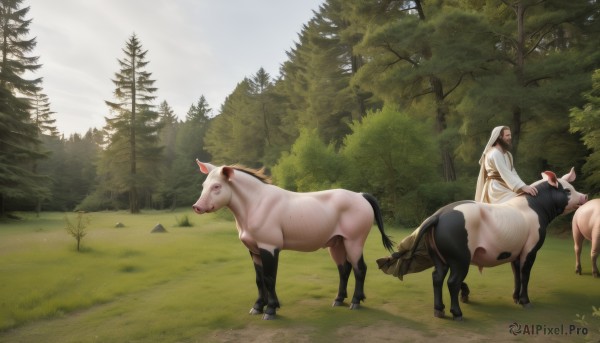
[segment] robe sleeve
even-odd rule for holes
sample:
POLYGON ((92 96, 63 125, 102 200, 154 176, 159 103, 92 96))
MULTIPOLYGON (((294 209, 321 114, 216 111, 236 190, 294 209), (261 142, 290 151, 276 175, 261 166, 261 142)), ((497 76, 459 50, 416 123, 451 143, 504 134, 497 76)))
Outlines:
POLYGON ((504 154, 497 149, 493 149, 493 151, 489 154, 493 164, 505 183, 509 186, 512 191, 517 192, 521 188, 526 185, 520 178, 514 168, 511 169, 510 165, 508 164, 504 154))

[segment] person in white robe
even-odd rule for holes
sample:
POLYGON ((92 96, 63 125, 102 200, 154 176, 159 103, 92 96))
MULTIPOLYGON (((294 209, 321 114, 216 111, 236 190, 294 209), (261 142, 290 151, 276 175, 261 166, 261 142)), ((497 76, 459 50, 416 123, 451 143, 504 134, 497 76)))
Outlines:
POLYGON ((476 189, 475 200, 479 202, 494 203, 500 203, 511 199, 521 194, 525 193, 535 196, 537 193, 537 189, 528 185, 519 177, 515 168, 512 155, 509 150, 512 146, 512 135, 510 129, 506 126, 499 126, 494 128, 480 159, 480 172, 478 178, 476 189))

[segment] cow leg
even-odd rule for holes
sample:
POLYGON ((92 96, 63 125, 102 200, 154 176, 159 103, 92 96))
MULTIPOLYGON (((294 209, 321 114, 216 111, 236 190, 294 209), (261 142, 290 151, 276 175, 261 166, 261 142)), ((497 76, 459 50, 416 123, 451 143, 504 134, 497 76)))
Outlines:
POLYGON ((266 320, 275 319, 276 313, 276 309, 280 307, 279 301, 276 292, 276 282, 278 262, 279 253, 279 249, 274 249, 273 254, 271 251, 260 248, 260 257, 262 261, 263 269, 263 277, 264 283, 267 293, 267 303, 263 318, 266 320))
POLYGON ((348 260, 345 249, 341 237, 337 240, 329 247, 329 252, 332 258, 336 264, 338 269, 339 275, 339 286, 337 296, 334 301, 333 306, 343 306, 344 301, 347 297, 347 286, 350 275, 352 271, 352 266, 348 260))
MULTIPOLYGON (((458 297, 461 289, 462 284, 467 275, 471 259, 471 254, 468 244, 468 229, 472 224, 465 222, 465 215, 459 211, 452 211, 444 214, 444 221, 439 221, 433 232, 433 241, 441 257, 436 257, 437 253, 430 252, 430 256, 437 258, 444 258, 447 265, 446 269, 439 271, 440 275, 434 278, 434 288, 439 288, 440 290, 435 292, 435 297, 439 299, 436 305, 436 310, 441 309, 441 290, 443 282, 443 277, 449 268, 450 274, 447 283, 450 294, 451 304, 451 312, 455 320, 462 320, 462 312, 460 308, 458 297)), ((440 261, 434 263, 436 269, 440 267, 440 261)))
POLYGON ((355 278, 355 288, 353 296, 351 302, 350 309, 356 309, 360 308, 360 302, 366 298, 364 291, 364 285, 366 277, 367 266, 362 255, 361 256, 356 265, 357 266, 353 266, 353 271, 355 278))
POLYGON ((468 286, 465 282, 462 282, 461 285, 461 300, 463 303, 467 303, 469 302, 469 298, 470 290, 468 286))
POLYGON ((347 286, 350 275, 352 271, 352 266, 347 260, 344 264, 338 265, 339 279, 339 284, 338 293, 333 305, 334 306, 343 306, 344 301, 347 297, 347 286))
POLYGON ((579 230, 577 226, 575 220, 572 225, 572 231, 574 243, 574 248, 576 264, 575 273, 579 275, 581 275, 582 271, 580 258, 581 254, 584 237, 579 230))
POLYGON ((525 307, 531 307, 530 300, 528 296, 528 285, 530 277, 531 270, 536 258, 536 252, 531 251, 527 256, 522 264, 521 269, 521 290, 520 295, 517 302, 525 307))
POLYGON ((343 240, 344 248, 346 252, 348 261, 351 263, 355 279, 355 287, 353 296, 350 305, 350 309, 358 309, 360 306, 360 302, 363 301, 366 297, 364 293, 364 285, 366 277, 367 267, 366 263, 364 262, 363 251, 364 241, 354 240, 343 240))
POLYGON ((463 282, 467 275, 469 267, 470 258, 467 258, 466 263, 463 259, 456 261, 449 261, 450 273, 447 283, 450 295, 451 302, 451 306, 450 311, 453 315, 454 320, 462 321, 462 312, 460 308, 459 299, 459 295, 463 282))
POLYGON ((263 270, 262 261, 260 255, 254 254, 250 251, 251 258, 252 258, 256 274, 256 283, 258 291, 258 297, 254 305, 250 310, 250 314, 254 315, 263 313, 264 306, 267 304, 267 292, 264 280, 264 274, 263 270))
POLYGON ((435 252, 431 256, 433 260, 434 264, 434 270, 432 273, 433 286, 434 294, 434 316, 440 318, 445 318, 443 299, 442 293, 444 280, 447 274, 449 268, 445 263, 444 264, 435 252))
POLYGON ((521 290, 521 274, 520 261, 521 260, 517 259, 511 263, 512 271, 513 271, 514 281, 513 299, 516 305, 519 303, 519 298, 521 290))
POLYGON ((600 252, 600 237, 592 237, 591 255, 592 271, 593 276, 597 278, 600 277, 600 276, 597 264, 597 259, 600 252))

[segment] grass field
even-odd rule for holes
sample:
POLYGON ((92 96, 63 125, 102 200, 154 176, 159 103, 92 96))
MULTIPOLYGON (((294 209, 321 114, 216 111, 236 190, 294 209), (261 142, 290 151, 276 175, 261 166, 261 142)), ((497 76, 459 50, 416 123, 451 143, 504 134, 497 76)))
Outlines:
MULTIPOLYGON (((76 251, 75 240, 64 231, 64 213, 43 213, 39 218, 29 214, 21 214, 24 220, 0 222, 0 342, 329 342, 383 342, 446 341, 476 342, 484 340, 529 342, 598 341, 600 337, 600 318, 592 315, 593 306, 600 307, 600 280, 592 278, 589 257, 590 243, 586 242, 583 259, 584 276, 574 275, 573 241, 568 237, 549 237, 539 254, 533 270, 529 289, 534 308, 524 309, 512 302, 512 273, 509 264, 484 270, 482 274, 472 266, 467 281, 472 291, 470 304, 462 304, 465 322, 433 318, 433 300, 430 270, 406 276, 403 282, 379 271, 374 260, 387 255, 376 229, 371 232, 365 250, 365 259, 369 267, 366 285, 367 300, 359 311, 330 307, 336 293, 338 272, 325 249, 310 254, 285 251, 280 255, 277 289, 282 306, 275 321, 265 321, 247 314, 257 295, 254 280, 254 269, 247 251, 238 239, 234 224, 215 215, 196 216, 188 208, 172 212, 146 212, 137 216, 121 212, 90 213, 86 215, 90 220, 80 253, 76 251), (176 227, 176 217, 190 216, 193 227, 176 227), (168 233, 149 233, 158 222, 167 229, 168 233), (521 334, 513 335, 509 330, 510 325, 521 325, 521 334), (583 330, 577 335, 564 335, 572 328, 583 330), (117 222, 125 223, 125 228, 114 228, 117 222)), ((387 228, 388 232, 397 242, 410 233, 409 229, 387 228)), ((444 288, 444 297, 448 312, 449 305, 448 292, 444 288)))

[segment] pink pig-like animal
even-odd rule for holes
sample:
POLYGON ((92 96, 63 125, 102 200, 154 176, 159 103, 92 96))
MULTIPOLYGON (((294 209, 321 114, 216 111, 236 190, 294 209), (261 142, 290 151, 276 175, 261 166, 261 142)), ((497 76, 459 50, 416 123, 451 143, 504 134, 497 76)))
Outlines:
POLYGON ((593 199, 582 205, 575 213, 572 222, 572 230, 574 242, 574 246, 576 261, 576 273, 581 275, 581 268, 580 257, 584 238, 592 242, 591 253, 592 271, 593 277, 600 277, 596 261, 600 250, 600 199, 593 199))

